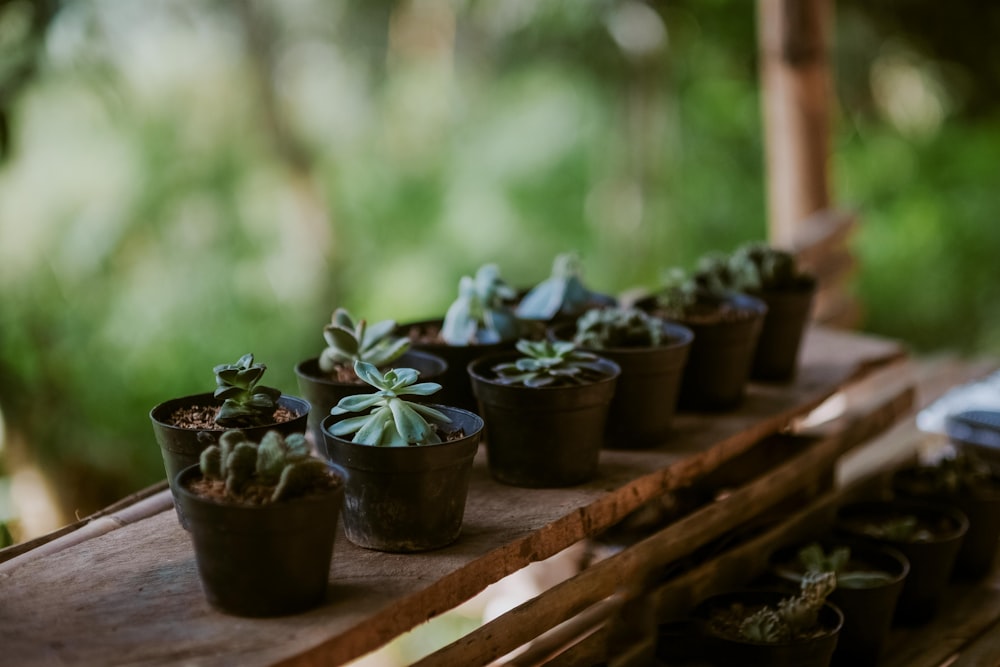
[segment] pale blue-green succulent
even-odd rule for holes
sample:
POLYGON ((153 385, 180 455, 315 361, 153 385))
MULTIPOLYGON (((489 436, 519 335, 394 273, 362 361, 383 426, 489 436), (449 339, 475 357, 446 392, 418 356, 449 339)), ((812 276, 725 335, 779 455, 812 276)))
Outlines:
POLYGON ((449 345, 464 346, 475 344, 493 344, 515 339, 519 331, 518 321, 509 303, 516 298, 516 291, 503 281, 495 264, 486 264, 479 268, 474 277, 464 276, 460 279, 457 298, 450 306, 446 313, 440 335, 449 345))
POLYGON ((236 499, 252 484, 274 489, 269 500, 273 502, 302 495, 328 475, 326 464, 311 455, 308 443, 302 434, 294 434, 284 437, 277 431, 268 431, 258 443, 250 441, 242 430, 230 430, 222 434, 218 444, 210 446, 203 451, 200 458, 200 466, 203 477, 210 480, 224 480, 227 495, 236 499))
POLYGON ((559 315, 574 315, 593 305, 614 305, 615 300, 608 296, 589 290, 582 282, 582 263, 577 253, 562 253, 554 258, 550 276, 530 290, 523 298, 515 311, 517 316, 523 319, 548 321, 559 315))
POLYGON ((266 369, 264 364, 254 363, 253 354, 244 354, 235 364, 222 364, 214 367, 217 385, 213 396, 224 400, 213 421, 223 427, 241 427, 257 425, 271 421, 281 395, 280 390, 258 384, 266 369))
POLYGON ((376 446, 400 446, 434 444, 442 441, 437 429, 428 419, 438 423, 450 423, 450 419, 440 411, 426 405, 403 399, 406 395, 427 396, 439 391, 442 385, 433 382, 417 383, 419 371, 409 368, 399 368, 380 373, 373 364, 355 361, 354 369, 359 378, 376 389, 374 393, 343 397, 331 411, 333 415, 360 412, 371 409, 370 414, 343 419, 331 426, 331 432, 338 437, 353 435, 352 442, 376 446))
POLYGON ((337 308, 332 315, 331 323, 324 327, 323 334, 328 346, 321 354, 319 360, 320 369, 328 373, 333 373, 338 366, 352 365, 359 360, 381 367, 395 360, 410 348, 409 338, 393 335, 396 325, 394 320, 386 320, 370 325, 363 319, 356 321, 345 308, 337 308))

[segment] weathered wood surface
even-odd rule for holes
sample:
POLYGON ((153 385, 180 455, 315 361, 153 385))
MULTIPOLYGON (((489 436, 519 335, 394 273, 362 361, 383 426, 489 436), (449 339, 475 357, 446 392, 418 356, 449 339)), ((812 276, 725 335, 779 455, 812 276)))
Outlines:
POLYGON ((671 440, 653 451, 604 451, 598 480, 570 489, 516 489, 490 480, 481 451, 476 462, 462 536, 452 547, 425 554, 395 555, 362 550, 338 536, 327 604, 309 613, 278 619, 239 619, 219 614, 207 605, 200 589, 189 539, 170 510, 32 560, 23 553, 13 568, 0 565, 0 660, 19 665, 75 664, 300 665, 338 665, 370 651, 428 619, 458 605, 506 575, 615 524, 641 504, 714 469, 824 400, 842 385, 906 356, 904 350, 893 341, 815 328, 808 333, 800 376, 793 385, 752 385, 744 405, 736 412, 715 415, 679 414, 671 440))

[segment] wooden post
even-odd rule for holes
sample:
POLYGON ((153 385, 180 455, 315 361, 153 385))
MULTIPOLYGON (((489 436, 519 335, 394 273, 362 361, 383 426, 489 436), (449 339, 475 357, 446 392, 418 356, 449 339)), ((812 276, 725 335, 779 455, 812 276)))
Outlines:
POLYGON ((781 247, 793 247, 797 241, 799 225, 805 218, 829 206, 830 196, 828 175, 830 95, 829 48, 833 5, 831 0, 758 0, 758 27, 768 195, 769 239, 772 244, 781 247))

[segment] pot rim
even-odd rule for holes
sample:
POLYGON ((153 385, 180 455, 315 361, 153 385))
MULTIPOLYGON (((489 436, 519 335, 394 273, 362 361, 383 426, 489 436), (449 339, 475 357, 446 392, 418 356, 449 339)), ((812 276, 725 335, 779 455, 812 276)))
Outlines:
POLYGON ((467 365, 467 372, 473 379, 496 387, 500 387, 514 391, 547 392, 556 392, 591 387, 611 382, 615 382, 621 374, 621 368, 618 363, 608 358, 598 355, 599 362, 607 366, 611 374, 589 383, 581 385, 567 385, 535 387, 528 387, 521 385, 510 385, 499 382, 478 372, 477 367, 481 365, 491 365, 504 361, 517 359, 524 356, 516 350, 489 354, 476 358, 467 365))
POLYGON ((246 427, 223 427, 208 429, 197 429, 185 428, 165 421, 157 414, 163 412, 173 404, 179 407, 195 404, 206 403, 221 405, 222 401, 214 396, 213 392, 187 395, 166 400, 154 406, 149 413, 151 421, 164 428, 184 432, 224 432, 228 430, 245 430, 267 428, 287 423, 304 417, 311 412, 311 404, 304 398, 289 394, 282 393, 278 399, 278 405, 293 410, 297 413, 293 419, 282 422, 271 422, 261 425, 246 427), (282 406, 283 400, 287 405, 282 406))
POLYGON ((354 416, 363 416, 359 413, 336 415, 330 414, 325 416, 321 422, 321 430, 324 436, 332 438, 346 446, 362 448, 366 451, 400 451, 429 450, 441 447, 464 445, 466 440, 482 433, 485 427, 485 421, 477 414, 471 411, 454 406, 439 404, 426 404, 426 406, 446 413, 451 412, 458 413, 476 424, 477 428, 466 434, 462 439, 437 443, 402 446, 381 446, 356 443, 330 432, 329 427, 334 422, 354 416))

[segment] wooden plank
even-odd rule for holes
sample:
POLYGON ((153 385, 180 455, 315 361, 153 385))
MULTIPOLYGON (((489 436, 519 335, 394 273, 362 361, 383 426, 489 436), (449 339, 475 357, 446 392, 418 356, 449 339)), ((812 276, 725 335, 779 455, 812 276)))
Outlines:
POLYGON ((489 476, 482 451, 476 461, 462 536, 452 547, 410 556, 360 550, 338 535, 327 604, 307 614, 277 619, 237 619, 214 612, 205 602, 195 570, 191 546, 172 509, 0 572, 0 638, 5 658, 24 665, 60 662, 83 664, 148 664, 335 665, 360 657, 419 624, 467 600, 488 585, 530 563, 547 558, 579 540, 602 531, 644 503, 722 465, 821 402, 840 387, 902 357, 906 351, 893 341, 816 328, 807 333, 801 373, 792 385, 752 385, 742 409, 722 415, 679 414, 671 441, 649 451, 610 451, 602 453, 600 478, 572 489, 519 489, 496 484, 489 476))
POLYGON ((1000 664, 1000 622, 995 622, 986 629, 969 645, 960 650, 956 659, 950 663, 951 667, 981 667, 987 665, 995 665, 1000 664))
MULTIPOLYGON (((718 537, 750 521, 782 500, 813 484, 831 469, 835 460, 844 452, 888 426, 912 407, 914 394, 911 388, 865 416, 859 417, 837 435, 809 446, 796 442, 797 454, 790 456, 772 470, 716 501, 679 520, 635 545, 592 566, 571 579, 559 584, 417 663, 420 667, 485 664, 514 650, 562 620, 572 616, 600 600, 630 586, 642 586, 657 570, 703 546, 718 537)), ((762 449, 769 449, 767 442, 761 444, 762 449)))
MULTIPOLYGON (((0 565, 31 551, 31 557, 36 557, 46 553, 51 553, 107 531, 90 529, 88 537, 78 532, 87 530, 88 525, 110 516, 115 523, 130 523, 163 511, 173 504, 172 498, 163 492, 168 488, 167 480, 163 481, 134 493, 104 509, 60 529, 34 539, 19 543, 0 550, 0 565), (44 549, 40 548, 58 540, 58 547, 49 546, 44 549), (137 512, 136 505, 141 508, 137 512)), ((114 529, 104 522, 107 529, 114 529)))
POLYGON ((886 642, 881 667, 937 667, 957 653, 959 657, 952 665, 974 666, 1000 664, 1000 652, 995 652, 998 645, 995 634, 989 634, 1000 619, 1000 584, 995 573, 989 580, 979 583, 951 583, 943 595, 938 613, 931 622, 916 628, 894 628, 886 642), (993 650, 986 662, 977 661, 986 650, 993 650), (970 654, 964 655, 963 648, 970 646, 970 654), (976 643, 981 637, 984 642, 976 648, 976 643))

